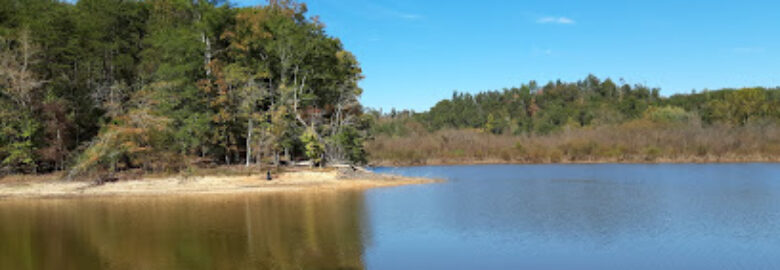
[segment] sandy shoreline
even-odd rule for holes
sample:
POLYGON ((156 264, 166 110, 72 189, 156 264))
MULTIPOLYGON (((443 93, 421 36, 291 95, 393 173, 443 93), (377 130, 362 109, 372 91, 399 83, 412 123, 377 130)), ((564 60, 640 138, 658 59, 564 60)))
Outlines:
POLYGON ((202 194, 237 194, 283 192, 297 192, 343 190, 358 190, 405 185, 434 183, 440 180, 420 178, 410 178, 398 176, 368 173, 346 176, 335 170, 329 171, 312 171, 288 172, 277 175, 273 181, 266 181, 265 175, 233 176, 200 176, 188 178, 176 177, 123 181, 98 185, 88 182, 43 181, 33 182, 20 182, 0 183, 0 199, 64 198, 87 197, 115 197, 158 196, 202 194))

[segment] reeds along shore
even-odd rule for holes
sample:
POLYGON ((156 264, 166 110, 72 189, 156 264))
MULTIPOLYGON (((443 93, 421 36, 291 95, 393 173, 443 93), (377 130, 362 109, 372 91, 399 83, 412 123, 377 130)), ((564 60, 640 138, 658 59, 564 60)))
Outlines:
POLYGON ((414 165, 470 164, 489 163, 598 163, 711 162, 780 162, 780 129, 775 123, 740 126, 718 125, 703 126, 698 125, 659 123, 642 120, 636 120, 622 124, 579 128, 567 128, 549 135, 496 135, 478 130, 463 129, 455 130, 451 129, 432 132, 420 132, 408 136, 398 137, 380 135, 366 145, 373 165, 397 166, 414 165))

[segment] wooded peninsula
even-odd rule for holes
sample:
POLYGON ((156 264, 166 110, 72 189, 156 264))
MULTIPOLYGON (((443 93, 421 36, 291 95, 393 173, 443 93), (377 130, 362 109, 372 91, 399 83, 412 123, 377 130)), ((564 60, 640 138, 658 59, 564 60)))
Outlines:
POLYGON ((221 0, 80 0, 73 4, 56 0, 0 0, 0 176, 59 172, 65 178, 87 178, 131 172, 143 174, 185 173, 218 166, 240 166, 260 169, 304 162, 313 166, 332 164, 408 165, 476 163, 641 162, 780 162, 780 88, 723 89, 663 97, 659 89, 589 76, 579 82, 551 82, 541 85, 533 81, 519 87, 473 94, 456 92, 426 112, 399 111, 383 112, 360 105, 362 71, 356 57, 346 49, 338 38, 328 35, 318 18, 308 15, 306 5, 292 0, 272 0, 258 7, 235 7, 221 0))
POLYGON ((391 165, 490 163, 642 163, 671 162, 677 163, 702 162, 780 162, 780 88, 754 88, 710 90, 667 97, 659 96, 660 89, 639 85, 617 84, 610 79, 601 80, 591 74, 586 79, 574 83, 550 82, 542 87, 533 81, 520 87, 474 94, 454 93, 451 99, 441 101, 428 112, 391 111, 388 115, 370 110, 377 120, 372 127, 373 139, 366 144, 374 164, 391 165))

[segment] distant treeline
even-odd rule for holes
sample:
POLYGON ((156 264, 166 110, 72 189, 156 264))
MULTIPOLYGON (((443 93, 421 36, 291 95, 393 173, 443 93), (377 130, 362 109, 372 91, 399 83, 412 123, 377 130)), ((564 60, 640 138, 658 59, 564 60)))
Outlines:
POLYGON ((617 84, 610 79, 603 80, 591 75, 575 83, 551 82, 541 87, 534 81, 521 87, 473 94, 455 92, 451 99, 441 101, 427 112, 391 111, 388 115, 373 110, 373 115, 379 119, 372 129, 375 138, 368 148, 374 162, 396 164, 424 163, 493 162, 526 162, 653 161, 659 160, 678 161, 774 160, 780 156, 780 108, 780 89, 751 88, 741 89, 727 89, 663 97, 659 95, 660 90, 639 85, 617 84))
POLYGON ((220 0, 82 0, 72 3, 55 0, 0 0, 0 174, 43 172, 68 169, 74 174, 93 172, 109 173, 127 169, 150 171, 178 170, 194 164, 250 164, 283 160, 309 159, 315 162, 364 162, 363 141, 367 134, 367 118, 357 100, 362 91, 357 84, 363 75, 354 56, 343 48, 339 40, 326 34, 322 23, 315 17, 307 17, 305 4, 289 0, 272 0, 259 7, 236 8, 220 0))

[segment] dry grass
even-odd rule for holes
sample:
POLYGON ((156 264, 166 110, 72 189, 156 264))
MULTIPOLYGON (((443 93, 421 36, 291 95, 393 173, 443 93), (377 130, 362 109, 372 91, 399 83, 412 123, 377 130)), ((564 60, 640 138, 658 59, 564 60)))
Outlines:
POLYGON ((203 194, 234 194, 280 192, 299 192, 354 189, 363 189, 413 184, 431 183, 436 180, 372 174, 364 174, 362 178, 344 177, 336 170, 319 170, 315 169, 283 173, 274 176, 274 181, 266 181, 265 174, 260 174, 237 176, 214 176, 172 177, 127 181, 98 185, 88 182, 41 181, 15 182, 0 182, 0 198, 76 197, 85 196, 135 196, 158 195, 203 194))
POLYGON ((380 136, 366 146, 373 165, 408 165, 482 163, 562 163, 645 162, 780 162, 780 128, 773 124, 741 127, 658 124, 643 119, 619 125, 584 128, 570 128, 551 135, 541 136, 525 136, 495 135, 472 130, 447 130, 405 137, 392 137, 380 136))

